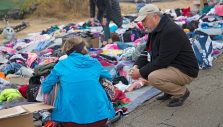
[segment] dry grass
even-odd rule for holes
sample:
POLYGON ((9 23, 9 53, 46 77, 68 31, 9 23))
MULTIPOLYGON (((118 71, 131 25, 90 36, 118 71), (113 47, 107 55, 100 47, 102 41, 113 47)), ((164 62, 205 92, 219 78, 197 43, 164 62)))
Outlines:
POLYGON ((120 3, 121 11, 123 15, 134 13, 136 12, 136 5, 133 3, 120 3))
MULTIPOLYGON (((163 10, 164 9, 168 9, 183 8, 192 7, 193 0, 159 0, 159 2, 155 2, 151 3, 156 5, 163 10)), ((120 3, 121 8, 122 10, 122 14, 126 15, 124 14, 135 13, 136 11, 136 7, 135 3, 120 3)))
POLYGON ((33 16, 34 17, 51 17, 61 19, 65 19, 78 18, 87 17, 88 15, 88 0, 40 0, 39 5, 33 16))
MULTIPOLYGON (((31 16, 38 17, 47 17, 61 19, 79 19, 88 18, 89 16, 89 5, 88 1, 90 0, 39 0, 39 5, 36 12, 31 16)), ((163 2, 156 2, 152 3, 163 9, 178 8, 184 8, 190 6, 193 0, 159 0, 163 2)), ((123 15, 136 12, 136 7, 135 3, 120 3, 121 8, 122 12, 123 15)))

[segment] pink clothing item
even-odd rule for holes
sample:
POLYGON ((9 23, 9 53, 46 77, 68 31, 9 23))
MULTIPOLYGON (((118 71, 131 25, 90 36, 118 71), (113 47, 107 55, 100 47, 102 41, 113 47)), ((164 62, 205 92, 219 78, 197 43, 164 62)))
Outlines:
POLYGON ((186 22, 187 18, 184 16, 180 16, 175 19, 176 20, 182 22, 186 22))
POLYGON ((139 45, 141 43, 142 39, 146 41, 148 40, 148 35, 143 36, 142 38, 138 38, 138 39, 134 41, 134 45, 135 47, 139 45))
POLYGON ((119 72, 120 75, 126 77, 127 77, 128 72, 127 72, 122 69, 120 69, 119 72))
POLYGON ((47 52, 51 52, 52 54, 53 50, 53 49, 48 48, 47 50, 49 51, 47 52))
POLYGON ((17 63, 23 64, 24 62, 20 60, 16 60, 17 63))
POLYGON ((8 47, 0 47, 0 52, 6 52, 11 54, 15 54, 16 52, 16 50, 8 47))
POLYGON ((48 48, 46 49, 41 51, 40 54, 41 55, 48 53, 52 53, 53 51, 53 49, 48 48))
POLYGON ((220 51, 216 49, 213 49, 212 54, 212 55, 216 55, 220 54, 220 51))
POLYGON ((32 64, 38 57, 39 56, 35 53, 28 53, 28 59, 27 59, 26 63, 30 68, 32 64))
POLYGON ((50 36, 48 35, 35 35, 37 36, 33 36, 28 39, 32 40, 33 43, 44 41, 50 39, 50 36))
POLYGON ((39 65, 43 65, 48 64, 54 62, 55 62, 59 59, 56 57, 42 57, 39 62, 39 65))
POLYGON ((5 44, 5 47, 13 48, 13 43, 11 42, 7 44, 5 44))
POLYGON ((135 39, 135 34, 132 34, 131 37, 131 41, 134 41, 135 39))
POLYGON ((219 16, 223 16, 223 5, 215 5, 215 13, 219 16))
POLYGON ((108 44, 102 49, 117 49, 118 50, 119 49, 117 44, 115 43, 113 44, 108 44))

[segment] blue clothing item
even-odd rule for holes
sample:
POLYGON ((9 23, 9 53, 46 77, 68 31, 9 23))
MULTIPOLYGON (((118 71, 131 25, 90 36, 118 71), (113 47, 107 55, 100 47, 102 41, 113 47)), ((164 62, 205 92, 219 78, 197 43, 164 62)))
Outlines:
POLYGON ((122 42, 116 42, 119 49, 123 50, 129 47, 134 47, 132 45, 122 42))
POLYGON ((138 13, 140 9, 146 5, 146 3, 144 2, 138 2, 140 3, 136 3, 136 9, 137 13, 138 13))
POLYGON ((211 67, 212 66, 213 58, 212 54, 213 48, 212 40, 211 40, 210 36, 202 32, 198 31, 196 31, 192 41, 192 47, 193 49, 198 62, 199 68, 202 69, 206 69, 211 67))
POLYGON ((109 100, 105 91, 102 86, 99 82, 99 78, 102 77, 111 80, 111 76, 101 65, 98 60, 90 57, 90 56, 77 53, 73 53, 65 59, 58 62, 53 69, 50 74, 42 84, 42 89, 43 93, 48 93, 52 90, 54 85, 60 80, 60 88, 59 88, 54 107, 55 107, 52 114, 52 120, 59 122, 74 122, 80 124, 84 124, 91 123, 108 118, 113 118, 115 114, 115 111, 112 104, 109 100))
POLYGON ((216 35, 211 39, 214 40, 223 40, 223 35, 216 35))
POLYGON ((48 41, 43 41, 38 44, 34 50, 35 51, 41 51, 45 49, 46 47, 47 49, 47 45, 48 46, 53 42, 50 40, 46 40, 48 41))
POLYGON ((109 29, 111 33, 114 33, 118 28, 118 26, 116 24, 112 23, 113 24, 109 24, 109 29))
POLYGON ((10 62, 1 66, 0 67, 0 71, 1 71, 5 74, 14 73, 18 71, 22 66, 21 64, 14 62, 10 62))

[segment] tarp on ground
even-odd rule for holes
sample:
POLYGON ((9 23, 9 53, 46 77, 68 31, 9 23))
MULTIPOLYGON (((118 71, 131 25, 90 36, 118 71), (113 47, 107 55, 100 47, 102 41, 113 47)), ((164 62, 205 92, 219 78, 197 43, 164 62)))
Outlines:
POLYGON ((146 101, 151 99, 155 96, 159 94, 161 91, 151 86, 145 86, 141 88, 133 91, 132 92, 128 92, 127 91, 126 96, 131 99, 131 102, 125 107, 128 108, 128 113, 133 111, 134 110, 139 106, 146 101))

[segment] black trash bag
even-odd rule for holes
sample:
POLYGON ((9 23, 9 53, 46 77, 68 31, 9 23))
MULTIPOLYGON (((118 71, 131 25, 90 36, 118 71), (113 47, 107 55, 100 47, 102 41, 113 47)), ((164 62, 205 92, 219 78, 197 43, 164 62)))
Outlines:
POLYGON ((41 84, 40 77, 41 76, 32 76, 29 80, 29 85, 28 85, 26 93, 27 93, 27 101, 30 102, 36 102, 36 98, 41 84))

